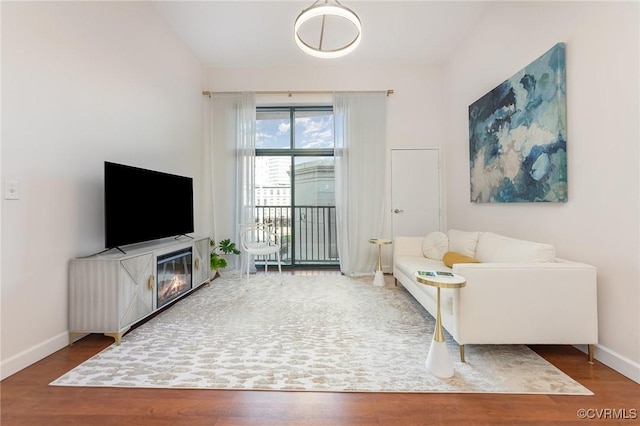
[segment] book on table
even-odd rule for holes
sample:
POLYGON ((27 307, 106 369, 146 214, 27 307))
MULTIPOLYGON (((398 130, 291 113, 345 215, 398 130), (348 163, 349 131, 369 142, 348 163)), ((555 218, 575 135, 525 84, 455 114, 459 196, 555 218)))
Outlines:
POLYGON ((454 275, 453 273, 446 271, 426 270, 420 270, 416 272, 421 276, 432 277, 442 276, 449 277, 453 277, 454 275))

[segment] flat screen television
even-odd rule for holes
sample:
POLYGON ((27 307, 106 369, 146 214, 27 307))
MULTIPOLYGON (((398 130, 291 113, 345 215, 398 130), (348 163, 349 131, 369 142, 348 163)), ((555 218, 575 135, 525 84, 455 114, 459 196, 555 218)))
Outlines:
POLYGON ((105 237, 105 248, 110 249, 130 244, 190 233, 194 231, 193 205, 193 182, 192 178, 120 164, 105 161, 104 168, 105 237))

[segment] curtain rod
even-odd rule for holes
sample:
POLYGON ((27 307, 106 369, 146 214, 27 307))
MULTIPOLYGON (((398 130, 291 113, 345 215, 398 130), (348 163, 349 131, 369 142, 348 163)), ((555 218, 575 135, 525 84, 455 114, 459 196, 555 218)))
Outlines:
MULTIPOLYGON (((292 95, 307 94, 333 94, 335 91, 256 91, 255 94, 258 95, 287 95, 288 97, 292 97, 292 95)), ((239 93, 240 92, 220 92, 202 91, 202 95, 211 97, 212 94, 239 93)), ((394 94, 394 90, 389 88, 386 92, 387 97, 394 94)))

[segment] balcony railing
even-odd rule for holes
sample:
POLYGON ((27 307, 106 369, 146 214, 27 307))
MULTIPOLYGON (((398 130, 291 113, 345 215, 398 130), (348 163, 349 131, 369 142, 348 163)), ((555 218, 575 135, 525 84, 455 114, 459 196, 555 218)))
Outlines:
MULTIPOLYGON (((286 206, 257 206, 255 218, 257 222, 270 224, 279 236, 282 244, 281 257, 283 265, 338 265, 339 261, 336 243, 336 215, 335 206, 297 206, 293 208, 286 206)), ((270 265, 276 263, 276 258, 274 254, 267 259, 270 265)), ((259 258, 258 264, 263 264, 263 258, 259 258)))

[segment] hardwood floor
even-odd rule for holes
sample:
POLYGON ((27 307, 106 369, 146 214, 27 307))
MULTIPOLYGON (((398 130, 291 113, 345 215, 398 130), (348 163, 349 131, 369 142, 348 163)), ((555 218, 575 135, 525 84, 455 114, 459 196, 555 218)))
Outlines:
POLYGON ((47 384, 111 344, 113 339, 93 334, 0 382, 2 426, 23 425, 240 425, 391 425, 468 424, 477 425, 554 424, 576 424, 588 422, 579 417, 579 409, 585 409, 592 420, 606 419, 606 424, 640 424, 640 385, 628 379, 600 363, 588 364, 585 354, 570 346, 532 346, 535 351, 593 392, 594 396, 508 395, 500 394, 400 394, 190 390, 52 387, 47 384))

